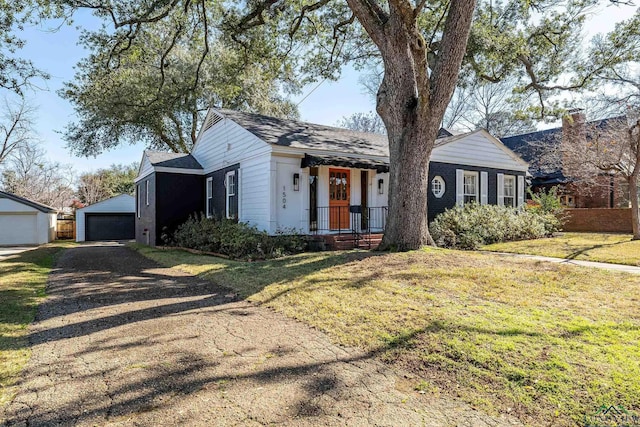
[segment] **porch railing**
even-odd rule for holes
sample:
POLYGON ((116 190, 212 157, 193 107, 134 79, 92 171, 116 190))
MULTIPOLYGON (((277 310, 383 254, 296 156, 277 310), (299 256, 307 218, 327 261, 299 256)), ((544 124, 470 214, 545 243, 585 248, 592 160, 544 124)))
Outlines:
POLYGON ((314 234, 326 233, 339 234, 355 234, 358 236, 375 233, 382 233, 385 227, 387 218, 388 210, 387 206, 381 207, 368 207, 364 208, 359 205, 345 206, 318 207, 314 212, 310 212, 310 232, 314 234))

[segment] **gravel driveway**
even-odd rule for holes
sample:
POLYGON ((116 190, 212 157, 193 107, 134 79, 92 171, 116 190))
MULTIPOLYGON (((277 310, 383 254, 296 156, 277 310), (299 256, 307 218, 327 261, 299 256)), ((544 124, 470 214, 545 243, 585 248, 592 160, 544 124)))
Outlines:
POLYGON ((40 306, 36 322, 31 328, 32 357, 19 384, 17 397, 4 410, 4 423, 8 425, 87 425, 201 426, 306 425, 472 426, 517 425, 513 420, 489 417, 459 402, 417 393, 412 388, 417 381, 399 375, 367 354, 332 344, 322 333, 267 309, 238 300, 226 289, 173 269, 163 268, 122 245, 102 243, 77 247, 66 251, 50 277, 47 300, 40 306))

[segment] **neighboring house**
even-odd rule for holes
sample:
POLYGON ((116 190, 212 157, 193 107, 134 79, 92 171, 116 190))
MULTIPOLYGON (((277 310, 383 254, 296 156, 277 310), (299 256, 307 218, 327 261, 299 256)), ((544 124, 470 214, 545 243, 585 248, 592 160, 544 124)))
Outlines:
POLYGON ((548 191, 551 187, 558 187, 561 201, 565 207, 574 208, 605 208, 628 207, 629 203, 628 187, 623 179, 613 177, 606 174, 601 174, 589 184, 577 182, 566 176, 566 163, 563 159, 561 144, 569 138, 589 138, 593 129, 601 129, 606 126, 609 121, 617 121, 621 117, 616 117, 587 123, 582 110, 571 110, 569 116, 563 119, 562 127, 502 138, 503 143, 530 164, 531 188, 534 192, 544 189, 548 191))
MULTIPOLYGON (((272 234, 282 231, 293 231, 306 234, 329 234, 346 231, 382 232, 386 221, 389 174, 388 142, 386 136, 227 110, 210 109, 192 152, 188 154, 174 154, 145 151, 136 182, 137 205, 136 238, 138 242, 154 245, 162 244, 161 234, 172 230, 194 213, 201 212, 209 216, 226 217, 249 223, 272 234)), ((529 165, 484 130, 438 138, 430 162, 429 220, 453 205, 473 202, 522 206, 525 196, 525 175, 529 165)))
POLYGON ((136 201, 133 196, 126 194, 122 194, 76 210, 76 242, 89 241, 114 240, 129 240, 135 238, 135 217, 136 201))
POLYGON ((36 245, 48 243, 56 239, 56 225, 57 211, 53 208, 6 192, 0 191, 0 245, 36 245))

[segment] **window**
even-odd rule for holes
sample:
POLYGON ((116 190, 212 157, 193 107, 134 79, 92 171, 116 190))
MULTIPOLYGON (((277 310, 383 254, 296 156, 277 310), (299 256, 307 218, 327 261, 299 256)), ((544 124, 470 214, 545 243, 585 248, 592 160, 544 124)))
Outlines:
POLYGON ((137 201, 136 206, 136 212, 137 218, 140 218, 141 202, 141 196, 142 198, 141 189, 141 185, 139 184, 137 185, 136 186, 136 196, 137 201))
POLYGON ((213 216, 213 179, 214 178, 210 177, 206 179, 206 216, 209 218, 213 216))
POLYGON ((226 217, 230 219, 235 219, 237 214, 236 210, 237 205, 234 204, 235 200, 236 192, 236 178, 235 171, 231 171, 226 174, 225 178, 226 196, 226 217))
POLYGON ((562 206, 571 208, 575 207, 575 200, 574 196, 570 195, 561 195, 560 198, 560 202, 562 206))
POLYGON ((478 202, 478 173, 465 171, 463 178, 463 201, 465 205, 472 202, 478 202))
POLYGON ((146 180, 145 183, 145 202, 146 206, 149 206, 149 180, 146 180))
POLYGON ((348 181, 347 177, 348 173, 344 172, 337 172, 331 171, 329 181, 329 192, 330 200, 339 200, 344 201, 348 200, 348 181))
POLYGON ((445 191, 445 183, 442 177, 440 176, 435 176, 432 181, 431 184, 431 188, 432 192, 436 198, 440 198, 444 195, 445 191))
POLYGON ((516 206, 516 177, 514 176, 505 175, 503 183, 503 206, 514 207, 516 206))

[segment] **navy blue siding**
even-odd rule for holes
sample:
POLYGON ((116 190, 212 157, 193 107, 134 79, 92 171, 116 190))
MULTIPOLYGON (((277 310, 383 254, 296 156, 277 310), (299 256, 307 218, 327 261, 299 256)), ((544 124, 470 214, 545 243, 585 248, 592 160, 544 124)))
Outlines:
POLYGON ((156 173, 157 190, 156 195, 156 213, 157 217, 156 230, 156 244, 163 244, 161 237, 163 233, 172 233, 178 226, 182 224, 192 215, 199 213, 204 213, 203 203, 204 201, 204 180, 202 176, 198 175, 193 175, 173 173, 156 173))
MULTIPOLYGON (((240 185, 238 173, 240 164, 235 164, 205 175, 205 183, 207 178, 212 177, 213 179, 212 203, 210 215, 220 218, 226 217, 226 196, 225 177, 228 172, 235 171, 236 187, 236 195, 231 198, 231 212, 238 213, 238 191, 240 185)), ((202 206, 202 211, 205 211, 206 207, 206 200, 204 200, 202 206)))
POLYGON ((204 190, 203 177, 198 175, 179 174, 175 173, 155 172, 139 182, 136 188, 136 204, 140 196, 140 218, 136 217, 136 242, 153 246, 164 244, 162 237, 163 232, 171 233, 191 215, 203 212, 204 190), (146 206, 145 181, 149 181, 149 206, 146 206), (141 193, 137 194, 139 188, 141 193))
MULTIPOLYGON (((456 202, 456 169, 462 169, 467 171, 488 172, 488 204, 497 204, 497 175, 501 173, 506 175, 525 176, 524 172, 509 170, 498 169, 479 167, 467 165, 462 165, 434 162, 430 162, 429 171, 428 214, 428 219, 430 223, 436 216, 446 210, 454 207, 456 202), (441 176, 445 182, 445 194, 440 198, 436 198, 431 190, 431 181, 436 176, 441 176)), ((516 193, 516 201, 518 196, 516 193)))
POLYGON ((136 184, 136 209, 135 230, 136 242, 143 244, 156 245, 156 198, 155 194, 156 184, 156 174, 153 173, 148 176, 136 184), (149 182, 149 207, 146 204, 145 182, 149 182), (138 212, 138 205, 141 211, 138 212))

